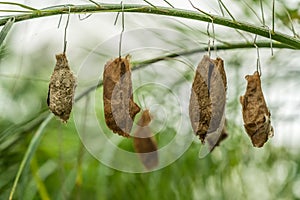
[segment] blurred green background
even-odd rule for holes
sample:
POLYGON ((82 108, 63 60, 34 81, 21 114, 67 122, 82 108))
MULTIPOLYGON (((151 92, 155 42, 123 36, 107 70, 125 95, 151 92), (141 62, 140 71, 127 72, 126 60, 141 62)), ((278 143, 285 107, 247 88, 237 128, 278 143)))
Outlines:
MULTIPOLYGON (((228 138, 210 154, 200 159, 198 155, 201 147, 200 142, 193 135, 185 108, 189 102, 179 100, 189 93, 194 74, 193 70, 207 51, 203 51, 147 64, 150 59, 176 52, 187 51, 198 48, 206 48, 208 41, 213 42, 213 38, 206 35, 207 23, 184 19, 141 14, 125 14, 125 31, 122 46, 122 55, 131 54, 133 67, 144 66, 133 71, 134 98, 144 108, 150 108, 154 117, 151 127, 157 140, 159 149, 167 145, 179 134, 186 136, 191 143, 180 154, 179 158, 155 171, 143 173, 129 173, 112 168, 101 162, 101 157, 106 157, 104 161, 114 163, 113 159, 123 159, 110 149, 101 150, 101 155, 96 155, 88 142, 101 134, 95 127, 100 127, 106 138, 122 150, 134 152, 131 140, 121 138, 109 131, 104 122, 101 87, 87 94, 74 105, 74 114, 67 124, 62 124, 58 119, 52 118, 44 128, 37 129, 50 113, 47 109, 46 101, 48 88, 48 82, 55 64, 55 55, 62 52, 65 15, 58 29, 59 16, 35 19, 14 24, 0 52, 0 199, 8 199, 17 172, 34 136, 41 134, 30 163, 26 165, 16 188, 14 199, 195 199, 300 199, 300 188, 299 119, 300 98, 299 93, 300 79, 299 52, 295 50, 273 48, 273 56, 270 49, 259 48, 262 71, 262 85, 266 100, 272 114, 272 122, 276 135, 260 149, 254 148, 243 128, 239 96, 244 94, 246 83, 244 76, 253 73, 256 69, 257 52, 255 48, 211 51, 212 57, 220 56, 225 62, 228 84, 226 115, 228 122, 228 138), (159 85, 144 85, 150 80, 159 85), (96 124, 88 118, 93 116, 96 124)), ((68 31, 68 39, 67 54, 70 65, 78 78, 77 96, 94 87, 101 80, 104 64, 110 59, 118 56, 119 35, 121 30, 121 19, 114 27, 115 13, 94 14, 86 19, 80 20, 77 15, 71 15, 68 31)), ((299 27, 299 2, 295 1, 276 1, 276 30, 295 36, 299 27)), ((237 19, 262 26, 260 1, 222 1, 237 19)), ((215 45, 227 45, 254 40, 254 35, 215 25, 215 45)), ((217 0, 196 6, 222 16, 217 0)), ((264 8, 265 26, 271 26, 272 4, 268 1, 262 1, 264 8)), ((41 6, 37 1, 24 2, 32 6, 41 6)), ((258 37, 258 41, 268 39, 258 37)), ((190 8, 187 0, 184 5, 190 8)))

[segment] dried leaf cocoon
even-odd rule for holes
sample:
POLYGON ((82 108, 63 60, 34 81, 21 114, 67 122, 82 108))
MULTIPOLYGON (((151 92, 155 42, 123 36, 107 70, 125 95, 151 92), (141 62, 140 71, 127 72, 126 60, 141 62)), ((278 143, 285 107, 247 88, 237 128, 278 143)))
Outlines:
POLYGON ((225 109, 226 97, 227 84, 226 75, 223 64, 223 61, 220 57, 215 60, 211 59, 207 56, 205 54, 203 58, 197 68, 195 76, 192 87, 189 108, 189 114, 192 127, 195 134, 199 136, 199 137, 203 144, 208 133, 221 132, 223 128, 225 119, 224 113, 225 109))
POLYGON ((132 87, 131 72, 129 59, 129 55, 124 58, 117 58, 108 62, 105 66, 103 76, 103 94, 104 108, 105 120, 107 125, 113 132, 125 137, 129 137, 129 134, 132 128, 134 118, 136 114, 140 111, 140 107, 133 101, 132 87))
POLYGON ((48 106, 52 113, 60 118, 62 122, 66 123, 70 116, 71 111, 74 100, 75 89, 77 84, 76 82, 76 78, 68 65, 68 61, 65 54, 57 54, 56 57, 57 62, 51 77, 50 80, 48 94, 47 102, 48 106))
POLYGON ((271 115, 265 101, 261 86, 260 74, 256 71, 253 75, 248 75, 244 78, 247 80, 247 87, 245 95, 240 97, 240 102, 242 106, 242 111, 245 129, 248 135, 251 139, 252 143, 254 147, 262 147, 268 139, 273 136, 273 128, 271 125, 270 117, 271 115))
POLYGON ((139 156, 144 166, 148 169, 152 169, 158 165, 158 160, 157 145, 155 140, 150 129, 149 124, 151 121, 151 117, 149 111, 150 110, 144 110, 138 124, 139 125, 134 134, 134 147, 135 151, 139 154, 139 156))

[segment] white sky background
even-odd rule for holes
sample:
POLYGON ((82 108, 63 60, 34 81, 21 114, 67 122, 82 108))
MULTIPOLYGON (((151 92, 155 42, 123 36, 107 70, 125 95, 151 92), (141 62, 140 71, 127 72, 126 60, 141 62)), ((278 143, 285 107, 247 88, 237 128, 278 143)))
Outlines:
MULTIPOLYGON (((14 33, 11 37, 13 48, 22 55, 23 54, 22 58, 11 60, 6 60, 10 65, 19 66, 18 68, 11 68, 4 71, 0 69, 0 73, 9 74, 20 74, 26 76, 30 76, 30 74, 26 74, 26 70, 23 66, 31 58, 27 56, 31 54, 37 47, 50 41, 54 43, 55 49, 52 48, 47 50, 57 53, 62 51, 63 28, 66 18, 64 17, 62 21, 62 28, 56 29, 59 19, 59 15, 52 17, 48 17, 20 22, 14 25, 14 33)), ((265 97, 270 108, 273 105, 279 106, 276 113, 276 118, 272 121, 275 131, 275 135, 269 142, 278 145, 286 145, 295 147, 299 146, 300 140, 299 130, 300 126, 300 121, 299 110, 300 106, 299 83, 295 83, 288 81, 284 87, 275 83, 270 87, 263 87, 265 93, 265 97), (290 122, 280 119, 293 116, 293 121, 290 122)), ((98 14, 94 14, 88 19, 81 21, 75 15, 71 17, 68 32, 68 44, 69 60, 76 71, 76 64, 72 63, 73 58, 84 57, 85 52, 82 47, 93 47, 93 41, 84 38, 94 38, 99 41, 103 41, 120 33, 120 26, 112 26, 115 19, 115 12, 114 15, 102 13, 101 21, 95 20, 98 14)), ((13 1, 39 8, 67 3, 74 4, 87 4, 89 1, 80 0, 76 1, 66 1, 50 0, 46 1, 34 0, 28 1, 13 1)), ((5 96, 10 94, 5 94, 0 96, 0 106, 8 110, 12 107, 17 107, 16 113, 12 114, 11 118, 22 113, 29 113, 29 110, 35 108, 28 108, 24 105, 17 105, 12 102, 8 102, 5 96)), ((159 28, 159 22, 155 21, 151 18, 140 15, 140 19, 135 19, 131 24, 125 25, 128 29, 140 26, 144 27, 154 27, 159 28)), ((218 5, 216 0, 206 1, 200 0, 192 2, 198 7, 210 13, 219 14, 218 5)), ((261 50, 261 58, 263 69, 263 73, 272 73, 277 74, 268 65, 267 61, 271 56, 269 50, 261 50)), ((187 0, 168 0, 171 4, 178 8, 189 9, 193 9, 187 0)), ((228 6, 233 14, 239 15, 242 14, 237 4, 230 0, 223 0, 224 4, 228 6)), ((300 60, 295 58, 297 54, 291 51, 291 55, 295 55, 284 68, 291 66, 296 70, 300 70, 299 66, 300 60)), ((251 50, 252 57, 245 61, 249 63, 250 66, 254 66, 253 59, 256 59, 256 50, 251 50)), ((163 0, 148 0, 155 5, 168 6, 163 0)), ((288 7, 298 6, 299 1, 295 0, 289 0, 288 7)), ((286 56, 285 50, 274 50, 276 56, 286 56)), ((267 24, 270 24, 270 13, 268 9, 265 10, 267 24)), ((136 3, 145 4, 142 0, 131 1, 125 0, 124 3, 136 3)), ((221 53, 224 58, 232 56, 229 51, 221 53)), ((192 20, 182 20, 192 25, 199 23, 192 20)), ((0 9, 13 8, 17 8, 12 6, 0 5, 0 9)), ((113 1, 100 1, 103 3, 119 3, 119 0, 113 1)), ((250 70, 246 69, 245 73, 253 72, 254 67, 250 70)), ((50 73, 52 69, 50 69, 44 73, 50 73)), ((292 35, 292 32, 285 32, 292 35)), ((248 20, 239 18, 239 20, 248 20)), ((129 15, 127 19, 131 19, 129 15)), ((20 118, 20 121, 25 120, 20 118)), ((299 25, 295 27, 299 28, 299 25)))

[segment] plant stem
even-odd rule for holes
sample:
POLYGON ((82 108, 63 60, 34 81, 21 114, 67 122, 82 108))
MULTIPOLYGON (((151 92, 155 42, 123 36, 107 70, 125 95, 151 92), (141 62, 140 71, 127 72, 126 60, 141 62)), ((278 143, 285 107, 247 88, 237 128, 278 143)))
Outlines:
MULTIPOLYGON (((262 27, 258 26, 245 22, 234 20, 224 17, 210 14, 209 16, 201 13, 188 10, 178 9, 166 7, 154 7, 145 5, 129 4, 124 4, 123 7, 119 4, 100 4, 97 6, 93 4, 87 5, 64 5, 47 8, 35 11, 33 11, 29 14, 25 14, 15 15, 16 22, 36 18, 61 14, 69 14, 69 8, 71 13, 86 13, 109 12, 125 12, 142 13, 162 15, 184 18, 202 21, 207 22, 211 22, 231 28, 242 30, 254 34, 259 35, 266 38, 270 38, 270 30, 266 27, 262 27)), ((297 49, 300 49, 300 40, 291 36, 272 30, 271 33, 271 38, 275 41, 288 45, 297 49)), ((4 25, 9 18, 0 19, 0 26, 4 25)))

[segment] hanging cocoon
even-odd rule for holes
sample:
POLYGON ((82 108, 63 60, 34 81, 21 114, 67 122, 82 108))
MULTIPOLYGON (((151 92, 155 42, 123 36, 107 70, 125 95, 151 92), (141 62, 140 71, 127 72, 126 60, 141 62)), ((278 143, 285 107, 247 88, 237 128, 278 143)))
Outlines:
POLYGON ((66 123, 70 116, 71 111, 74 100, 75 89, 77 84, 76 82, 76 78, 68 65, 68 61, 65 54, 57 54, 56 57, 57 62, 51 77, 50 80, 48 94, 47 102, 48 106, 52 113, 60 118, 62 122, 66 123))
MULTIPOLYGON (((193 130, 198 137, 199 137, 203 144, 207 135, 217 133, 218 136, 223 129, 225 121, 225 107, 226 99, 227 81, 222 58, 217 58, 216 60, 210 59, 208 55, 204 55, 196 70, 194 80, 192 86, 189 108, 189 114, 191 123, 193 130)), ((215 142, 217 144, 218 137, 215 142)))
POLYGON ((131 72, 129 59, 129 55, 124 58, 117 58, 108 62, 105 66, 103 76, 103 92, 104 110, 105 120, 107 125, 113 132, 125 137, 129 137, 130 132, 132 128, 134 118, 136 114, 140 111, 140 107, 133 101, 132 87, 131 72))
POLYGON ((251 139, 252 143, 254 147, 262 147, 268 139, 273 136, 273 128, 271 125, 270 117, 271 115, 265 101, 261 86, 261 82, 259 73, 256 70, 253 75, 248 75, 244 78, 247 80, 247 86, 246 90, 245 95, 240 97, 240 102, 242 106, 242 111, 245 129, 248 135, 251 139))
POLYGON ((138 126, 134 134, 134 148, 135 150, 138 154, 143 164, 147 169, 151 169, 157 166, 158 164, 158 158, 157 145, 154 137, 153 136, 151 131, 149 125, 151 121, 151 118, 149 110, 144 110, 146 111, 143 111, 142 115, 139 121, 138 122, 138 126))

